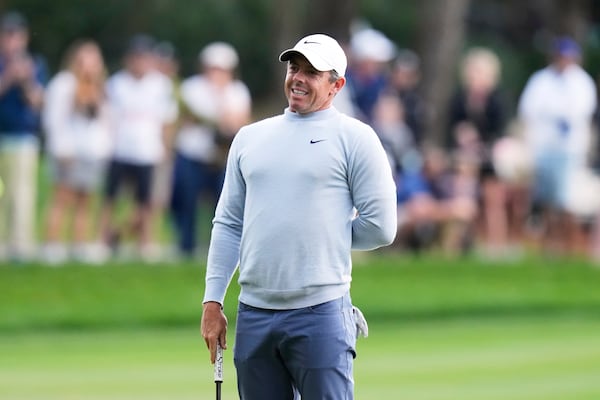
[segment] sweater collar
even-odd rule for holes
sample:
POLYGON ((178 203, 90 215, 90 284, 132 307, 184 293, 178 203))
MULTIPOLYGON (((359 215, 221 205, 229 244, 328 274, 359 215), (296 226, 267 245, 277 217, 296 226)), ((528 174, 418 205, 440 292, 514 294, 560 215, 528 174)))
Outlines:
POLYGON ((338 114, 338 110, 334 106, 330 106, 329 108, 322 110, 306 114, 301 114, 291 111, 288 106, 284 111, 284 116, 290 120, 299 121, 314 121, 326 119, 338 114))

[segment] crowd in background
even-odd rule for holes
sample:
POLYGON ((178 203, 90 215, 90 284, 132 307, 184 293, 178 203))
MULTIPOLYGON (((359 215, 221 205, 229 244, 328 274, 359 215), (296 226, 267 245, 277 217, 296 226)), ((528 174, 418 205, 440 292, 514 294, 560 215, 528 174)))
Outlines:
POLYGON ((467 50, 460 61, 457 86, 445 110, 433 110, 419 95, 419 56, 407 50, 396 51, 396 45, 378 31, 368 29, 355 34, 350 43, 352 66, 348 75, 351 112, 374 127, 388 153, 396 177, 399 209, 397 247, 416 251, 436 249, 452 256, 474 251, 485 258, 513 260, 531 250, 542 251, 546 254, 596 258, 598 249, 597 215, 600 210, 600 188, 597 172, 594 168, 596 141, 594 118, 597 113, 597 94, 595 81, 581 66, 581 48, 571 37, 556 37, 550 45, 548 66, 532 73, 518 99, 516 110, 512 110, 501 82, 501 60, 491 49, 476 47, 467 50), (448 117, 441 143, 431 142, 423 128, 426 113, 446 113, 448 117))
POLYGON ((132 244, 135 256, 147 261, 154 261, 166 256, 156 228, 166 214, 171 224, 177 256, 188 258, 193 257, 197 248, 197 222, 199 203, 203 200, 213 208, 221 188, 226 153, 235 133, 251 120, 251 99, 248 87, 234 76, 239 62, 236 50, 228 43, 214 41, 200 51, 196 74, 180 80, 174 46, 167 42, 158 42, 147 34, 136 35, 129 40, 121 69, 109 75, 99 45, 91 40, 76 41, 66 49, 63 64, 57 73, 50 76, 42 59, 28 52, 29 27, 22 15, 12 12, 3 16, 0 22, 0 174, 4 189, 0 201, 0 258, 5 261, 21 261, 36 259, 57 266, 71 259, 98 264, 118 255, 124 244, 132 244), (35 220, 40 157, 51 188, 40 220, 35 220), (40 225, 42 238, 36 238, 40 225), (99 207, 93 201, 99 197, 99 207))
MULTIPOLYGON (((198 238, 199 212, 212 213, 221 188, 227 151, 238 129, 252 120, 252 94, 236 73, 240 61, 233 45, 216 41, 199 50, 197 73, 181 78, 174 45, 143 34, 130 38, 121 69, 109 75, 99 45, 91 39, 74 42, 66 50, 61 70, 51 75, 42 58, 28 51, 29 28, 23 15, 9 11, 0 22, 0 262, 37 259, 56 266, 70 260, 99 264, 119 255, 125 245, 133 246, 135 256, 145 261, 195 257, 207 238, 198 238), (36 219, 39 162, 43 162, 51 189, 40 219, 36 219), (167 219, 174 243, 163 243, 156 226, 167 219)), ((419 54, 399 46, 377 30, 368 27, 354 32, 346 47, 349 60, 346 85, 333 102, 337 108, 371 125, 380 137, 396 179, 398 200, 398 235, 392 249, 399 251, 440 251, 454 256, 474 252, 488 258, 510 260, 532 250, 600 259, 600 184, 594 163, 596 140, 594 120, 597 110, 595 81, 580 66, 581 48, 569 37, 559 37, 553 42, 548 66, 532 73, 513 111, 502 90, 501 60, 490 48, 468 48, 458 67, 460 72, 455 92, 445 110, 433 110, 421 95, 421 68, 419 54), (441 143, 431 141, 425 123, 430 113, 448 113, 448 123, 441 143)))

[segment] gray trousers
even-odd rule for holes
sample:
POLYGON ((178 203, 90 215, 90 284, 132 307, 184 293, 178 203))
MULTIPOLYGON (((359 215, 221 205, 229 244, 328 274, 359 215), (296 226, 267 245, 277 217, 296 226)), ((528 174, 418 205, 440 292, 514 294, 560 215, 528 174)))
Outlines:
POLYGON ((237 372, 239 397, 243 400, 290 400, 302 398, 302 400, 350 400, 354 399, 353 360, 355 356, 356 328, 350 296, 348 295, 335 300, 306 308, 291 310, 268 310, 256 308, 240 303, 238 308, 234 360, 237 372))

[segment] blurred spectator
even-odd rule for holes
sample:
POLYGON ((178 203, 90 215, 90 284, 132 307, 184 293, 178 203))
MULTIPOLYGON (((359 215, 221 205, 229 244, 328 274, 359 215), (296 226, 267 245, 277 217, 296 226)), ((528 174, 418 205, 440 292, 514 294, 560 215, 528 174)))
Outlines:
POLYGON ((107 83, 107 93, 113 119, 114 143, 112 158, 108 171, 102 217, 103 236, 108 245, 115 249, 123 235, 133 235, 136 240, 139 253, 144 259, 151 260, 157 256, 148 245, 150 237, 151 195, 154 170, 163 158, 165 153, 164 138, 164 127, 176 117, 176 107, 173 101, 173 86, 170 79, 156 70, 156 62, 154 52, 155 41, 150 37, 145 35, 136 35, 129 42, 124 61, 124 68, 110 77, 107 83), (116 221, 115 202, 120 190, 128 187, 132 188, 135 201, 132 218, 124 228, 116 221))
POLYGON ((429 147, 424 150, 422 165, 415 169, 405 169, 398 179, 398 228, 397 243, 412 250, 423 250, 438 247, 448 254, 460 254, 469 248, 472 237, 473 222, 477 212, 476 194, 477 186, 476 162, 463 154, 453 162, 442 149, 429 147))
POLYGON ((381 92, 389 86, 389 63, 394 57, 396 51, 394 43, 379 31, 369 28, 360 30, 352 35, 350 43, 350 63, 346 75, 348 88, 357 113, 356 117, 368 123, 372 121, 373 108, 381 92))
POLYGON ((32 257, 35 250, 35 213, 39 140, 39 115, 43 100, 43 85, 48 77, 44 61, 38 56, 34 56, 28 52, 29 34, 28 26, 24 17, 16 12, 8 12, 1 17, 0 24, 0 174, 5 186, 4 194, 0 199, 0 259, 7 258, 18 261, 32 257))
MULTIPOLYGON (((334 98, 332 104, 337 110, 349 116, 356 118, 358 113, 352 97, 352 93, 348 86, 349 85, 345 85, 337 94, 334 98)), ((350 54, 349 43, 340 43, 346 54, 348 55, 350 54)))
POLYGON ((579 252, 586 246, 583 227, 579 219, 580 213, 572 199, 576 200, 578 195, 569 184, 573 177, 588 169, 588 160, 591 143, 591 131, 593 114, 597 104, 595 82, 579 64, 581 55, 580 46, 570 37, 560 37, 553 42, 551 62, 548 66, 534 73, 528 81, 521 96, 518 111, 524 126, 525 139, 534 161, 534 201, 541 207, 545 229, 543 237, 547 249, 566 253, 579 252))
POLYGON ((460 85, 451 100, 450 107, 450 132, 446 143, 449 148, 461 150, 463 146, 480 145, 481 149, 474 148, 475 151, 483 151, 483 161, 490 161, 486 155, 494 142, 503 135, 507 117, 507 108, 498 86, 501 69, 500 61, 496 54, 485 48, 471 48, 465 56, 460 67, 460 85), (470 132, 455 128, 460 124, 465 122, 472 126, 474 137, 470 137, 470 132))
POLYGON ((399 51, 393 64, 392 69, 390 83, 391 87, 396 91, 403 104, 406 123, 412 131, 416 143, 419 147, 423 144, 424 136, 424 123, 426 116, 426 104, 420 93, 421 71, 420 59, 418 55, 412 51, 407 49, 399 51))
POLYGON ((234 136, 240 127, 248 123, 251 117, 251 98, 247 86, 234 76, 239 60, 237 52, 230 44, 222 42, 213 42, 202 49, 199 55, 198 73, 184 80, 181 86, 181 99, 182 103, 181 128, 177 135, 175 146, 176 152, 173 190, 171 203, 174 222, 178 237, 178 246, 182 255, 188 257, 193 256, 197 243, 196 230, 199 200, 207 199, 212 213, 221 190, 227 152, 234 136))
POLYGON ((156 67, 158 71, 171 78, 176 81, 178 81, 179 65, 178 59, 177 59, 175 46, 171 42, 167 41, 159 41, 154 47, 154 52, 156 59, 156 67))
POLYGON ((105 169, 111 148, 110 125, 108 109, 105 93, 105 67, 101 51, 95 42, 86 40, 74 43, 67 52, 63 68, 49 83, 46 93, 43 115, 44 130, 47 136, 47 152, 52 185, 52 196, 46 217, 46 242, 41 258, 48 263, 59 263, 67 259, 68 253, 68 245, 72 245, 73 256, 80 261, 93 261, 95 249, 89 245, 92 216, 91 199, 104 177, 105 169), (66 228, 72 225, 72 232, 66 236, 68 243, 64 240, 66 228))
POLYGON ((412 131, 406 123, 403 104, 400 99, 395 93, 389 92, 383 92, 380 95, 375 105, 374 105, 372 126, 380 139, 388 157, 394 175, 397 176, 402 170, 405 165, 410 162, 411 157, 418 151, 415 147, 412 131))
POLYGON ((518 188, 499 178, 495 170, 492 157, 492 150, 495 144, 505 133, 508 110, 499 87, 501 64, 496 54, 487 48, 471 48, 464 57, 460 69, 460 84, 450 102, 448 148, 461 153, 468 153, 472 157, 478 158, 480 163, 479 174, 482 207, 480 218, 485 255, 505 256, 512 252, 509 246, 510 238, 521 241, 521 228, 525 222, 527 206, 518 188), (513 221, 518 226, 511 226, 513 221), (516 218, 512 218, 512 214, 516 214, 516 218))
MULTIPOLYGON (((165 147, 165 152, 162 159, 155 169, 151 193, 152 220, 151 225, 151 230, 153 237, 152 242, 156 252, 160 251, 159 247, 161 239, 158 235, 162 230, 162 222, 164 222, 164 218, 168 213, 173 182, 174 146, 175 139, 178 128, 178 119, 176 118, 164 126, 163 140, 165 147)), ((181 83, 179 73, 179 61, 177 57, 175 47, 171 42, 165 41, 160 41, 154 48, 156 64, 156 69, 171 80, 173 87, 173 103, 177 108, 176 114, 179 112, 180 96, 180 87, 181 83)))

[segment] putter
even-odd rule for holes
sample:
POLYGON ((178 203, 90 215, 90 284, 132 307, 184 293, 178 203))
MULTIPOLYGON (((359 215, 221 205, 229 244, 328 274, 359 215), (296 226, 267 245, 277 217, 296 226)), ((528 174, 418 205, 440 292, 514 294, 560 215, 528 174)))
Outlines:
POLYGON ((219 343, 217 343, 216 357, 214 365, 214 379, 216 386, 216 400, 221 400, 221 385, 223 381, 223 350, 219 343))

